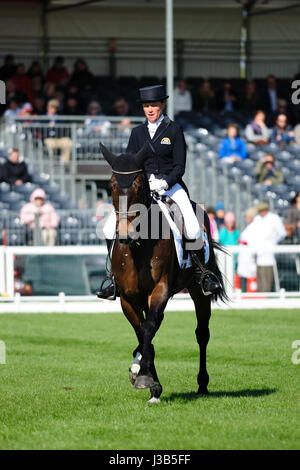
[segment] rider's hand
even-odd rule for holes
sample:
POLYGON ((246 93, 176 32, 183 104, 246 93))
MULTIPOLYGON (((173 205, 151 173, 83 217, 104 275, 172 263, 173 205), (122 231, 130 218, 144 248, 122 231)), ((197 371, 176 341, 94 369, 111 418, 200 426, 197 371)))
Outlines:
POLYGON ((150 189, 153 192, 160 192, 160 191, 168 189, 168 185, 166 181, 162 179, 158 179, 151 181, 151 180, 149 181, 150 189))

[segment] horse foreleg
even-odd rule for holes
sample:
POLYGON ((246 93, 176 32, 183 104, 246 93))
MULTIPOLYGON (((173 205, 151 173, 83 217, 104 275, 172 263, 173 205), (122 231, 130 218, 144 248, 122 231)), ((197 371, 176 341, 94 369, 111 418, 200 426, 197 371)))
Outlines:
POLYGON ((133 355, 133 361, 129 369, 129 377, 132 384, 135 385, 136 378, 139 372, 140 368, 141 357, 141 352, 143 348, 142 341, 142 335, 141 326, 144 320, 143 311, 141 307, 134 307, 128 300, 121 296, 121 304, 124 314, 133 327, 137 337, 139 343, 138 347, 134 350, 133 355))
POLYGON ((149 309, 147 313, 146 318, 141 327, 143 339, 143 347, 141 363, 141 367, 135 383, 135 388, 150 388, 151 392, 151 397, 150 402, 155 402, 159 397, 162 391, 162 387, 158 379, 154 364, 155 353, 152 341, 156 333, 159 328, 164 316, 164 312, 167 302, 166 287, 164 282, 156 286, 149 299, 149 309))
POLYGON ((211 314, 211 302, 210 297, 204 296, 201 292, 198 284, 192 286, 188 289, 193 300, 195 305, 197 320, 197 326, 195 332, 200 351, 200 366, 197 381, 198 379, 198 395, 207 395, 208 391, 207 387, 209 382, 209 376, 207 372, 206 363, 206 355, 207 345, 209 341, 210 336, 209 329, 209 321, 211 314))

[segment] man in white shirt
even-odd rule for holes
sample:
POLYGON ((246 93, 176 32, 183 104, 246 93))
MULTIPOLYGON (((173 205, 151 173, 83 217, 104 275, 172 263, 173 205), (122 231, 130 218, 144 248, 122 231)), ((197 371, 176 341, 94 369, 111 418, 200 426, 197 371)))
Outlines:
POLYGON ((181 79, 179 80, 178 80, 177 84, 174 90, 174 95, 173 99, 174 107, 174 115, 175 115, 182 111, 192 111, 192 99, 191 92, 187 89, 187 85, 185 81, 186 80, 181 79))
POLYGON ((257 271, 258 292, 271 292, 272 290, 274 278, 273 269, 276 262, 273 252, 273 248, 284 239, 286 235, 286 231, 280 217, 277 214, 269 212, 269 204, 266 202, 261 202, 257 207, 258 214, 247 228, 246 241, 249 247, 255 248, 257 271))

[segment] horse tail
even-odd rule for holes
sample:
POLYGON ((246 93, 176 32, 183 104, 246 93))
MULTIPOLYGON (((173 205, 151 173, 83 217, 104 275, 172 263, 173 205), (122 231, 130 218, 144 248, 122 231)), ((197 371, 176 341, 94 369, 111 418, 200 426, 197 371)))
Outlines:
POLYGON ((220 288, 215 292, 217 293, 212 294, 212 299, 215 301, 220 300, 225 303, 228 303, 230 300, 226 292, 225 286, 224 283, 224 277, 219 268, 217 260, 215 255, 214 250, 215 249, 222 252, 226 254, 228 254, 228 252, 222 245, 211 238, 210 242, 212 246, 212 248, 211 252, 213 253, 212 258, 213 269, 212 270, 218 279, 220 284, 220 288))
POLYGON ((228 254, 228 251, 218 242, 213 239, 211 235, 209 218, 205 210, 204 212, 204 222, 206 229, 208 237, 209 244, 211 249, 210 250, 210 255, 209 260, 207 264, 208 269, 209 269, 214 273, 218 280, 220 284, 220 288, 216 292, 211 295, 212 300, 216 301, 220 300, 225 303, 229 302, 230 300, 226 292, 223 275, 220 270, 218 264, 214 250, 215 249, 223 253, 228 254))

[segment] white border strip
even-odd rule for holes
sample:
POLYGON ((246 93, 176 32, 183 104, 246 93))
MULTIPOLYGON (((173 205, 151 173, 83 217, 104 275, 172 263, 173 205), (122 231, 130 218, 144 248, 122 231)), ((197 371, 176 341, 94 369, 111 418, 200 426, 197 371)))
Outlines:
MULTIPOLYGON (((2 303, 0 311, 0 314, 11 313, 73 313, 84 314, 88 313, 99 314, 122 313, 122 310, 119 299, 115 301, 108 301, 100 300, 93 302, 80 302, 76 301, 62 302, 24 302, 17 299, 13 302, 2 303)), ((300 299, 269 299, 245 299, 228 303, 230 304, 213 303, 213 310, 244 310, 271 309, 298 309, 300 312, 300 299)), ((195 309, 192 299, 176 299, 174 298, 169 300, 166 310, 166 312, 183 311, 194 311, 195 309)))

